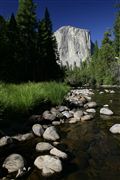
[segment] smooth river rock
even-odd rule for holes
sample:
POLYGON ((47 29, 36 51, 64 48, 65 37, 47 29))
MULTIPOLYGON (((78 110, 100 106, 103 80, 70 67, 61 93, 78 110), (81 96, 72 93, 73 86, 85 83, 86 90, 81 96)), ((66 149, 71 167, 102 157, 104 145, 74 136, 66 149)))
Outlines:
POLYGON ((12 154, 8 156, 5 160, 3 164, 3 167, 7 169, 9 173, 11 173, 16 172, 21 170, 21 173, 23 168, 24 168, 24 160, 22 156, 18 154, 12 154))
POLYGON ((97 104, 96 102, 89 102, 85 104, 84 107, 87 108, 94 108, 98 105, 97 104))
POLYGON ((92 108, 88 109, 86 109, 86 112, 91 113, 96 113, 96 110, 92 108))
POLYGON ((113 113, 110 109, 106 108, 101 108, 100 110, 100 114, 109 115, 113 115, 113 113))
POLYGON ((0 138, 0 147, 4 146, 13 142, 12 138, 8 136, 3 136, 5 137, 0 138))
POLYGON ((60 138, 57 132, 55 127, 53 126, 49 127, 45 130, 45 131, 43 135, 43 138, 47 140, 50 140, 55 141, 59 139, 60 138))
POLYGON ((120 135, 120 124, 115 124, 109 129, 110 131, 110 132, 114 134, 119 133, 120 135))
POLYGON ((19 141, 23 141, 28 140, 34 137, 33 133, 28 133, 24 134, 19 134, 11 137, 14 139, 18 140, 19 141))
POLYGON ((56 148, 54 148, 50 150, 50 154, 53 155, 54 155, 60 158, 65 159, 67 158, 67 154, 64 152, 63 152, 60 150, 56 148))
POLYGON ((45 112, 44 110, 43 117, 45 120, 49 120, 52 121, 56 119, 56 114, 55 113, 51 113, 51 112, 46 110, 45 112))
POLYGON ((90 114, 86 115, 85 115, 81 117, 81 121, 88 121, 92 119, 94 118, 92 117, 95 117, 90 114))
POLYGON ((57 172, 61 172, 62 170, 62 164, 60 159, 56 157, 49 155, 43 155, 45 156, 41 156, 37 157, 35 161, 34 160, 34 164, 38 169, 42 170, 42 175, 45 176, 49 176, 57 172))
POLYGON ((53 147, 50 143, 46 142, 41 142, 37 144, 36 147, 36 151, 40 152, 47 151, 51 150, 53 147))
POLYGON ((43 127, 39 124, 34 124, 32 127, 33 133, 37 136, 41 137, 43 135, 44 131, 43 127))
POLYGON ((83 111, 81 110, 79 110, 74 113, 74 118, 78 120, 80 120, 80 119, 83 115, 83 111))

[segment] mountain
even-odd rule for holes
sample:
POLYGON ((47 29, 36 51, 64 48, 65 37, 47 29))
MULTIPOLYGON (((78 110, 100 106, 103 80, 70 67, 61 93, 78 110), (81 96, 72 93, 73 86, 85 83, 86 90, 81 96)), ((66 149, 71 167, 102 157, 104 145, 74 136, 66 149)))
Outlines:
POLYGON ((90 55, 91 51, 91 39, 89 30, 83 29, 78 28, 70 26, 63 26, 54 33, 55 36, 57 41, 58 46, 58 50, 60 57, 60 64, 64 66, 68 66, 73 68, 75 66, 79 67, 83 61, 87 60, 90 55))

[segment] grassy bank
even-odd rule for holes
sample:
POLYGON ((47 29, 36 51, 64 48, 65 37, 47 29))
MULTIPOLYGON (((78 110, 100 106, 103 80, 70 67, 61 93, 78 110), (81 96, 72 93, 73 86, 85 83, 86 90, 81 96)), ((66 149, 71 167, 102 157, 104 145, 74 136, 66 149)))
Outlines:
POLYGON ((0 103, 1 109, 6 110, 10 110, 13 112, 19 112, 24 113, 28 112, 33 109, 34 109, 35 106, 40 104, 43 101, 49 101, 53 104, 61 104, 64 98, 64 97, 69 90, 69 86, 65 85, 67 84, 53 82, 45 83, 30 83, 32 82, 18 85, 12 84, 8 84, 0 83, 0 103))

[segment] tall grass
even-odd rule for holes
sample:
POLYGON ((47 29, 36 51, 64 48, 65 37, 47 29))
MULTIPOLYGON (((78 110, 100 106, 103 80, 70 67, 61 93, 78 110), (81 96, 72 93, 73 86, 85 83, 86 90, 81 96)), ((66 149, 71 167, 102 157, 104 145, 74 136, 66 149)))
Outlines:
POLYGON ((0 105, 2 109, 8 109, 16 112, 26 112, 32 109, 38 104, 43 101, 49 101, 53 104, 61 104, 64 98, 64 97, 69 90, 69 86, 63 83, 50 82, 38 83, 33 83, 29 82, 31 83, 26 83, 18 85, 12 84, 10 84, 0 83, 0 105))

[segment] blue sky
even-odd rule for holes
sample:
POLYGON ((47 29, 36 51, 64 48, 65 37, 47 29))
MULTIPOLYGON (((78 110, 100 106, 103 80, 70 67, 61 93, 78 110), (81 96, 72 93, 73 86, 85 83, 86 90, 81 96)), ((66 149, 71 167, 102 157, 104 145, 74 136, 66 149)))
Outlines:
MULTIPOLYGON (((65 25, 69 25, 81 28, 89 29, 91 33, 92 41, 98 40, 99 45, 103 37, 104 32, 108 29, 113 27, 114 22, 115 18, 116 10, 114 7, 116 3, 120 2, 120 0, 34 0, 34 2, 36 2, 38 6, 37 10, 37 14, 38 18, 42 18, 44 11, 45 7, 48 7, 51 17, 53 24, 53 29, 54 31, 61 27, 65 25)), ((0 14, 7 18, 11 15, 12 12, 16 13, 18 6, 18 0, 0 0, 0 14)))

